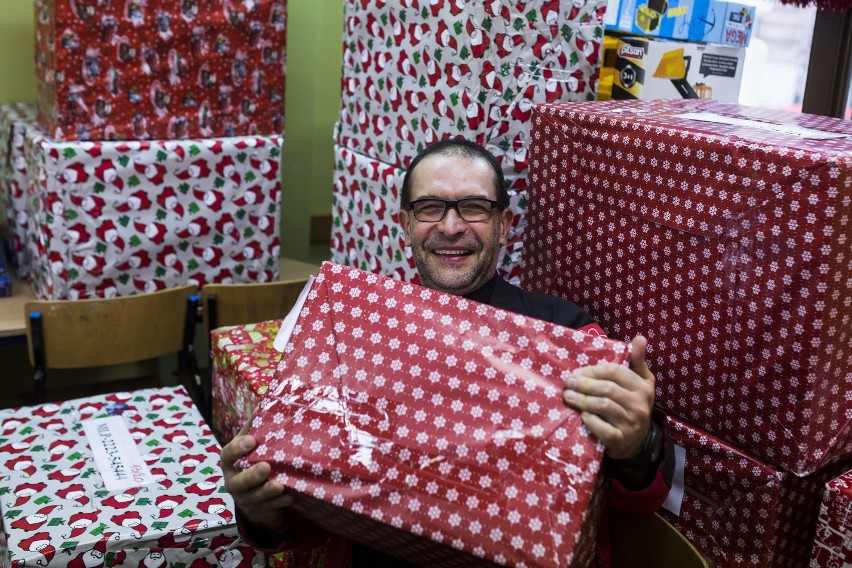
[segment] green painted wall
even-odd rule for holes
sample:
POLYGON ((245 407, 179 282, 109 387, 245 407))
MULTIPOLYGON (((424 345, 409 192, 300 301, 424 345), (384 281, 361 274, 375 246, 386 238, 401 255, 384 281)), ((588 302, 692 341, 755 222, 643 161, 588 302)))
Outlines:
MULTIPOLYGON (((343 18, 342 0, 288 0, 286 114, 286 133, 283 152, 282 173, 283 188, 281 237, 283 255, 305 261, 312 259, 309 241, 310 215, 330 213, 333 170, 333 127, 339 111, 343 18)), ((35 101, 33 8, 31 3, 24 0, 3 0, 0 15, 0 97, 0 103, 35 101)))

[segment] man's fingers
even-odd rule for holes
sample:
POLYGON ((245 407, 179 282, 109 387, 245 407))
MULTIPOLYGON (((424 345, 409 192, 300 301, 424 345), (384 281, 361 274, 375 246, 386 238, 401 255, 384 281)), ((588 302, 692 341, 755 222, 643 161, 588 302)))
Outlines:
MULTIPOLYGON (((618 403, 612 396, 606 396, 602 394, 595 395, 589 392, 595 389, 588 389, 586 393, 576 390, 569 390, 563 391, 563 399, 569 406, 586 413, 590 413, 604 417, 610 424, 620 424, 628 422, 630 418, 626 409, 623 405, 618 403)), ((611 390, 609 387, 601 390, 611 390)))

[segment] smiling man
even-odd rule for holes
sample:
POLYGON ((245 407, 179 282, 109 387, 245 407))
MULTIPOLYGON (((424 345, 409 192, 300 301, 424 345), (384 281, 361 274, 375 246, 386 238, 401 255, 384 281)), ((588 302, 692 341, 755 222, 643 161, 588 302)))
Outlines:
MULTIPOLYGON (((430 146, 412 161, 404 179, 401 194, 400 221, 422 285, 524 315, 603 336, 604 332, 588 313, 568 300, 528 292, 503 280, 496 271, 500 249, 506 243, 513 216, 501 167, 493 155, 477 144, 455 138, 430 146)), ((583 422, 606 446, 606 469, 611 481, 608 493, 610 507, 636 513, 652 513, 665 501, 675 466, 662 427, 652 419, 655 379, 645 363, 646 339, 640 336, 632 341, 630 366, 607 364, 578 369, 566 383, 561 400, 580 411, 583 422)), ((234 462, 251 451, 257 442, 247 433, 247 427, 221 451, 226 486, 234 498, 242 533, 256 545, 272 550, 291 550, 316 558, 316 545, 323 542, 322 534, 303 521, 291 518, 285 508, 293 502, 281 484, 269 479, 270 464, 258 463, 241 473, 234 468, 234 462)), ((403 567, 406 563, 336 537, 323 541, 326 568, 403 567)), ((598 535, 595 567, 611 566, 608 522, 605 514, 598 535)))

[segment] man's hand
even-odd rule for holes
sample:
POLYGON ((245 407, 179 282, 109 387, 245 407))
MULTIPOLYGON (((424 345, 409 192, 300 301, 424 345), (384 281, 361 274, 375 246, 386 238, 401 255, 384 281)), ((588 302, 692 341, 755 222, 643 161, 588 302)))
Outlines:
POLYGON ((640 453, 649 431, 655 394, 655 378, 647 366, 645 359, 647 339, 642 336, 636 336, 631 344, 630 368, 612 363, 581 368, 576 370, 566 382, 563 398, 568 405, 581 411, 581 417, 584 423, 602 442, 606 448, 606 454, 613 459, 632 459, 640 453))
POLYGON ((232 496, 243 520, 262 533, 259 537, 279 534, 286 526, 287 520, 285 508, 291 506, 294 499, 285 493, 285 486, 269 478, 272 470, 270 464, 263 462, 257 463, 245 470, 239 470, 234 467, 234 463, 251 452, 256 445, 255 439, 247 434, 251 421, 251 417, 234 439, 223 447, 220 455, 225 487, 232 496))

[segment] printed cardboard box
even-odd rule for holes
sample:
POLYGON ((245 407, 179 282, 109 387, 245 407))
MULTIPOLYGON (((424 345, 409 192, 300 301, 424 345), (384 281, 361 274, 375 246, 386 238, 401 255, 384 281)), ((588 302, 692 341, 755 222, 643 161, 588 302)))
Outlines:
POLYGON ((602 496, 601 447, 584 428, 577 412, 561 403, 563 379, 576 367, 601 361, 625 363, 630 346, 355 269, 325 262, 315 280, 284 349, 279 367, 251 427, 259 447, 241 466, 258 461, 270 461, 276 479, 298 491, 296 510, 330 530, 428 565, 476 565, 487 560, 517 566, 587 566, 592 557, 602 496))
POLYGON ((598 100, 661 99, 711 99, 730 102, 738 102, 746 49, 726 46, 679 42, 639 37, 624 37, 606 35, 604 41, 604 62, 601 70, 598 100))
POLYGON ((39 0, 35 2, 38 120, 52 138, 64 140, 111 140, 203 138, 248 135, 283 135, 284 117, 286 0, 254 0, 247 2, 216 0, 211 2, 159 0, 96 3, 77 0, 39 0))
POLYGON ((852 565, 852 500, 852 469, 826 484, 820 508, 810 566, 814 568, 839 568, 852 565))
POLYGON ((694 544, 713 567, 749 567, 753 566, 787 568, 807 566, 811 551, 819 508, 819 496, 827 480, 836 475, 837 465, 802 478, 775 468, 732 446, 726 442, 675 417, 667 418, 679 469, 668 500, 659 512, 694 544))
POLYGON ((259 401, 266 393, 274 375, 281 353, 274 348, 273 343, 281 324, 280 319, 252 324, 223 327, 213 331, 211 335, 211 346, 213 359, 212 412, 212 428, 219 441, 224 444, 231 440, 248 420, 259 401))
MULTIPOLYGON (((333 223, 331 237, 331 261, 415 283, 419 283, 410 248, 405 246, 404 237, 398 218, 400 193, 405 171, 340 146, 335 146, 335 184, 333 194, 333 223)), ((520 279, 526 191, 510 190, 510 208, 514 214, 513 223, 508 235, 508 242, 501 250, 497 269, 503 277, 516 284, 520 279)))
POLYGON ((207 282, 239 282, 274 281, 279 275, 280 136, 168 141, 93 142, 61 142, 37 134, 29 139, 27 154, 30 183, 28 199, 29 224, 28 253, 32 264, 31 279, 39 299, 110 297, 157 290, 190 282, 202 288, 207 282))
POLYGON ((755 7, 744 4, 714 0, 614 0, 608 0, 604 21, 607 29, 637 35, 685 40, 703 43, 721 44, 744 48, 748 46, 755 17, 755 7))
POLYGON ((26 236, 29 225, 29 218, 26 210, 27 180, 26 148, 27 130, 33 127, 35 119, 35 106, 26 104, 16 103, 0 105, 0 186, 0 191, 6 224, 6 243, 11 254, 12 268, 19 279, 26 279, 29 274, 29 262, 26 251, 26 236))
POLYGON ((708 432, 798 475, 807 475, 852 454, 852 399, 842 394, 852 391, 852 317, 852 260, 847 249, 852 233, 852 126, 848 121, 705 101, 617 101, 541 106, 534 113, 529 211, 525 282, 532 289, 573 299, 588 309, 611 337, 626 338, 641 333, 650 339, 649 363, 656 373, 658 404, 708 432))
POLYGON ((206 566, 263 567, 263 557, 238 538, 232 500, 224 488, 219 463, 219 445, 182 387, 119 393, 38 406, 0 410, 0 521, 5 539, 0 549, 0 564, 13 567, 152 566, 202 565, 206 566))

